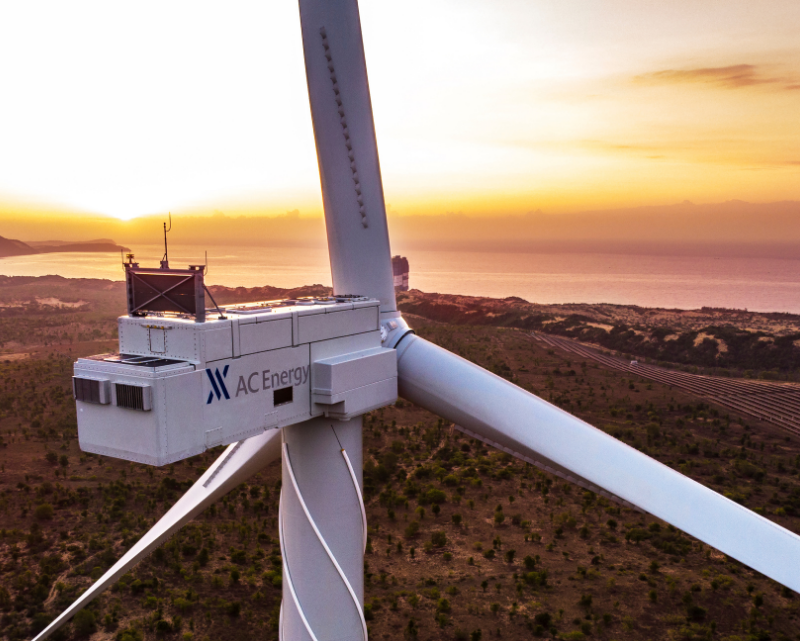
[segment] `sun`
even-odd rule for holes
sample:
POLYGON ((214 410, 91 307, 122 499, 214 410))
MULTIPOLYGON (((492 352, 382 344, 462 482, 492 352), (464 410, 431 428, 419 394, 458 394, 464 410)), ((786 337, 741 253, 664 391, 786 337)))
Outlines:
POLYGON ((108 214, 109 217, 114 218, 118 220, 124 221, 128 221, 138 217, 140 214, 132 212, 127 212, 120 211, 116 212, 112 212, 108 214))

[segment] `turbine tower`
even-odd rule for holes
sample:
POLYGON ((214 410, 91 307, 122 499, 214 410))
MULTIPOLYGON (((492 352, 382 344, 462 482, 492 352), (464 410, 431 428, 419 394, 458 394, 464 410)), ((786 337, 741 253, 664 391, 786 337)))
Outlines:
POLYGON ((202 268, 147 270, 130 261, 126 266, 129 314, 119 319, 120 354, 79 359, 75 366, 74 389, 78 410, 79 438, 83 450, 159 465, 191 456, 222 443, 230 446, 163 518, 76 601, 35 638, 45 639, 191 518, 280 456, 283 478, 278 524, 285 571, 279 637, 285 641, 333 639, 367 641, 367 629, 363 613, 363 558, 366 541, 366 517, 362 495, 362 414, 402 397, 455 423, 462 432, 588 489, 662 519, 788 587, 800 592, 800 537, 703 486, 505 380, 414 335, 396 309, 386 217, 357 0, 299 0, 309 95, 320 171, 334 291, 333 298, 266 302, 205 310, 202 268))

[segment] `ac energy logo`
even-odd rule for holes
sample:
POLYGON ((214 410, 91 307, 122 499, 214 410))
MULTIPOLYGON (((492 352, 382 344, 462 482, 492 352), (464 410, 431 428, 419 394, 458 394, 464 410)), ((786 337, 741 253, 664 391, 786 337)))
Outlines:
POLYGON ((219 368, 216 367, 213 375, 210 369, 206 369, 206 373, 210 381, 212 388, 208 396, 206 404, 211 404, 216 395, 217 400, 222 400, 223 395, 226 400, 230 400, 230 396, 224 381, 227 375, 229 369, 229 365, 225 365, 221 374, 219 368))
MULTIPOLYGON (((247 395, 257 393, 263 390, 276 389, 304 384, 309 380, 310 366, 304 366, 273 372, 271 370, 255 371, 246 376, 240 375, 234 397, 238 397, 242 394, 247 395)), ((231 396, 225 382, 230 365, 225 365, 223 369, 215 368, 213 372, 208 367, 205 371, 212 387, 207 398, 206 404, 210 404, 215 400, 230 400, 231 396)))

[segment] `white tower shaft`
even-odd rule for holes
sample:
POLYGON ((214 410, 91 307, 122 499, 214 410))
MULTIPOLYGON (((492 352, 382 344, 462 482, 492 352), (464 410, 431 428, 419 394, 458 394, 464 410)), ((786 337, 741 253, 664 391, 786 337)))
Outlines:
POLYGON ((280 504, 279 532, 283 559, 283 599, 279 637, 283 641, 321 641, 328 639, 347 641, 367 641, 367 631, 363 613, 364 567, 364 550, 366 539, 366 520, 361 496, 362 478, 362 422, 360 417, 349 421, 318 419, 283 428, 282 490, 280 504))
POLYGON ((338 294, 357 294, 380 299, 382 313, 396 312, 390 252, 383 191, 358 8, 356 0, 299 0, 308 88, 320 174, 334 292, 338 294))

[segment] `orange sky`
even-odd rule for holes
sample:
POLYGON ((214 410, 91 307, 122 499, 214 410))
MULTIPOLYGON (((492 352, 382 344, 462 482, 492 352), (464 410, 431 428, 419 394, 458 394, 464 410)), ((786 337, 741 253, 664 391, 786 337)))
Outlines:
MULTIPOLYGON (((524 0, 409 0, 400 5, 373 0, 361 0, 361 13, 387 201, 393 214, 507 215, 539 209, 554 213, 626 206, 739 199, 759 202, 800 199, 800 2, 793 0, 676 0, 633 3, 626 0, 539 2, 524 0)), ((303 67, 297 8, 293 2, 139 2, 134 5, 76 0, 70 3, 35 1, 0 4, 0 86, 4 95, 0 126, 0 219, 22 212, 53 211, 127 217, 165 212, 278 214, 298 208, 303 215, 319 215, 321 203, 303 67)))

